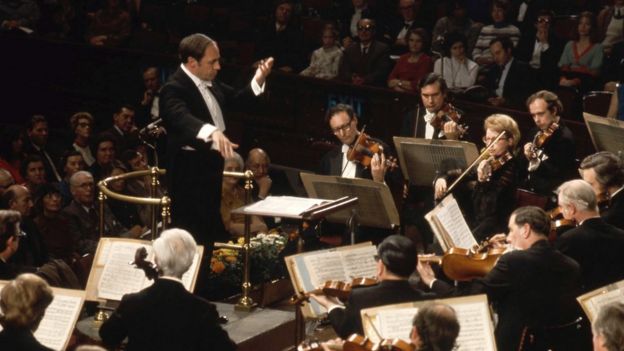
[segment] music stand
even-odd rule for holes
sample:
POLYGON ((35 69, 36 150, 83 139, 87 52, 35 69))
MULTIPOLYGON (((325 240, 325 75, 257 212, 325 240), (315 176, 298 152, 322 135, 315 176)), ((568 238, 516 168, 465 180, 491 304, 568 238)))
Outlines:
POLYGON ((584 112, 583 115, 586 125, 596 151, 608 151, 617 154, 624 150, 624 122, 614 119, 607 118, 584 112))
MULTIPOLYGON (((387 185, 369 179, 351 178, 345 178, 337 176, 328 176, 305 173, 301 173, 301 178, 309 197, 333 199, 346 196, 359 198, 356 208, 358 220, 360 224, 370 227, 386 229, 393 229, 400 224, 399 215, 391 193, 387 185)), ((353 218, 350 211, 339 211, 326 216, 327 220, 334 223, 344 223, 353 218)))
POLYGON ((477 148, 474 143, 463 141, 435 139, 400 137, 395 136, 393 139, 404 178, 409 180, 412 184, 420 186, 430 186, 436 177, 442 162, 449 159, 453 159, 457 162, 458 167, 464 169, 479 156, 477 148))

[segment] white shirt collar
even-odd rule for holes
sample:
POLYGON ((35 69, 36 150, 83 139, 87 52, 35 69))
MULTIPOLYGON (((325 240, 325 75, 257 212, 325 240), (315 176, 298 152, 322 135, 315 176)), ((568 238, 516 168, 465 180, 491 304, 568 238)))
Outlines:
POLYGON ((213 82, 209 81, 205 81, 196 76, 187 69, 184 64, 179 65, 183 71, 188 75, 197 87, 201 88, 205 86, 211 87, 213 82))
POLYGON ((159 279, 165 279, 177 282, 183 285, 183 284, 182 280, 176 277, 170 276, 160 276, 159 279))

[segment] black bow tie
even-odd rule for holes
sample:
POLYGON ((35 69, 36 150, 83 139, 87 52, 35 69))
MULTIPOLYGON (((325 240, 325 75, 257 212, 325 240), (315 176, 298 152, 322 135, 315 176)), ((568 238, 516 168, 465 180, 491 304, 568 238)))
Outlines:
POLYGON ((624 18, 624 16, 621 11, 621 9, 615 9, 615 11, 613 17, 615 19, 619 19, 617 20, 624 18))

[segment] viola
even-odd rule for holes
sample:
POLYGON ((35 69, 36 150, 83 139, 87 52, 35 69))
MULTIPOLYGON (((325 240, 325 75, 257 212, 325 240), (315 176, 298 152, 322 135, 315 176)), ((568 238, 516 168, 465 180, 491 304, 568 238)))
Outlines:
POLYGON ((401 339, 384 339, 379 343, 380 347, 380 350, 397 351, 415 351, 415 347, 412 344, 401 339))
POLYGON ((378 284, 378 280, 373 278, 358 277, 351 280, 351 282, 346 282, 334 280, 326 281, 323 286, 307 293, 303 293, 299 296, 295 296, 290 300, 294 303, 300 303, 304 301, 309 301, 309 294, 323 294, 331 297, 335 297, 345 302, 349 297, 353 288, 371 286, 378 284))
POLYGON ((399 339, 383 339, 379 342, 375 343, 368 338, 357 334, 352 334, 345 342, 343 345, 343 351, 378 351, 382 350, 387 351, 415 351, 415 347, 409 342, 399 339))
POLYGON ((465 125, 460 124, 461 117, 462 117, 458 110, 450 103, 446 103, 435 115, 430 121, 430 125, 439 130, 443 130, 444 124, 448 122, 452 121, 458 124, 458 129, 460 137, 466 133, 467 129, 465 125))
POLYGON ((505 252, 506 248, 497 248, 487 247, 483 245, 475 250, 464 249, 455 247, 448 250, 443 256, 427 255, 419 255, 418 259, 423 262, 435 263, 441 265, 442 269, 446 276, 453 280, 460 281, 467 281, 476 278, 483 277, 489 273, 496 263, 499 257, 505 252))
POLYGON ((574 219, 564 219, 561 207, 559 206, 548 212, 549 217, 551 221, 551 229, 548 238, 550 242, 554 242, 557 238, 560 235, 567 230, 572 228, 578 225, 574 219))
POLYGON ((491 157, 487 160, 491 168, 492 172, 496 171, 499 169, 509 161, 513 158, 513 157, 512 153, 508 151, 504 154, 496 157, 491 157))
POLYGON ((559 126, 556 122, 552 122, 546 129, 547 130, 541 130, 536 133, 533 143, 535 147, 540 148, 542 148, 547 141, 551 138, 554 133, 558 130, 559 126))
MULTIPOLYGON (((347 160, 359 163, 365 168, 369 167, 375 154, 381 155, 383 152, 383 147, 379 141, 364 133, 365 125, 364 127, 353 144, 349 148, 347 155, 347 160)), ((391 169, 398 167, 398 165, 395 158, 391 157, 386 159, 385 166, 391 169)))
POLYGON ((136 266, 136 268, 142 269, 149 280, 154 280, 160 276, 160 272, 155 264, 151 262, 146 260, 147 256, 147 251, 145 247, 141 247, 136 250, 135 255, 134 262, 130 263, 136 266))

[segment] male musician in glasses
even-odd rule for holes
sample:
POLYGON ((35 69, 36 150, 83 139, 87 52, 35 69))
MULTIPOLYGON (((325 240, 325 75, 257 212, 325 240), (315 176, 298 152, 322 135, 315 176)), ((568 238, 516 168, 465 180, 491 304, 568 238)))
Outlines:
POLYGON ((582 161, 580 166, 579 171, 583 179, 591 185, 598 200, 598 204, 601 216, 606 222, 619 228, 624 230, 624 162, 620 157, 610 152, 603 151, 588 156, 582 161))
POLYGON ((509 231, 505 241, 516 250, 503 254, 492 269, 485 277, 476 279, 458 288, 436 278, 429 263, 419 262, 417 268, 423 282, 437 294, 444 296, 460 294, 465 295, 486 293, 498 316, 498 322, 495 333, 498 350, 519 350, 520 345, 526 346, 521 350, 588 350, 590 346, 589 326, 580 324, 579 319, 582 313, 575 299, 580 293, 580 268, 577 262, 554 249, 548 242, 547 237, 550 230, 550 219, 543 209, 532 206, 517 208, 509 219, 508 225, 509 231))
POLYGON ((541 195, 549 197, 553 195, 553 190, 563 182, 573 178, 575 174, 575 165, 576 149, 572 132, 565 124, 561 118, 563 106, 557 95, 547 90, 541 90, 530 96, 527 100, 526 105, 536 126, 528 135, 531 140, 524 144, 524 153, 525 159, 522 169, 525 173, 523 177, 525 185, 528 189, 541 195))

